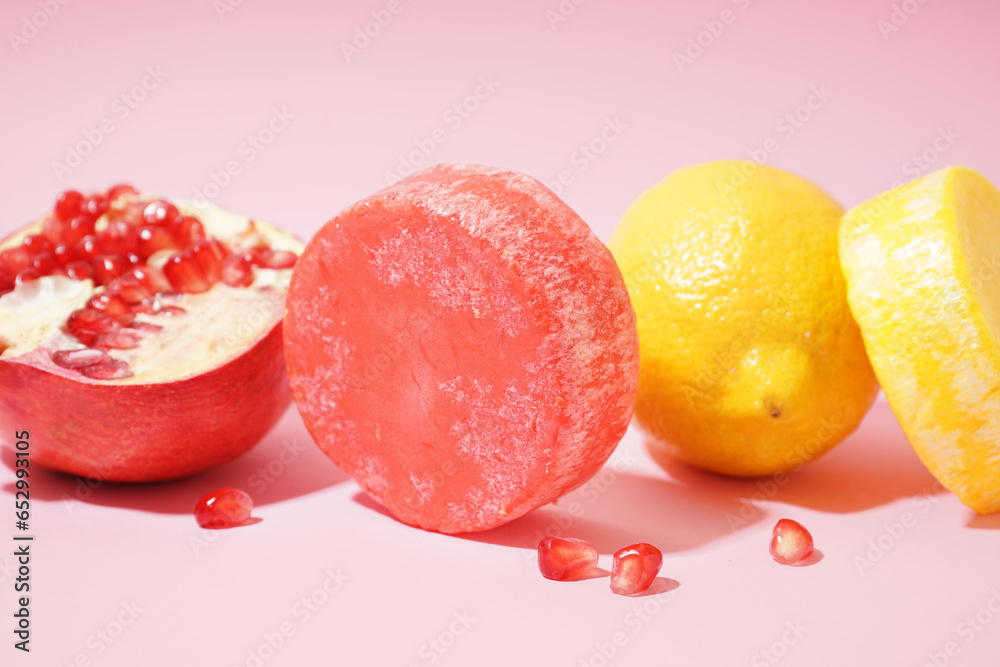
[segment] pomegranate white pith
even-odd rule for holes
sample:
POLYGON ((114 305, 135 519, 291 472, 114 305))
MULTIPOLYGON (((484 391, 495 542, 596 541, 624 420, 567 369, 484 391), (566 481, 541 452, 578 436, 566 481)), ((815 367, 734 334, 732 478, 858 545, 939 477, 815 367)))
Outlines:
MULTIPOLYGON (((59 217, 68 195, 62 195, 53 212, 0 243, 0 427, 32 430, 39 445, 34 459, 42 466, 107 480, 140 481, 172 478, 196 472, 236 457, 258 442, 290 403, 281 340, 284 296, 301 243, 280 230, 209 205, 175 204, 125 188, 94 217, 81 223, 72 213, 59 217), (130 246, 119 253, 109 252, 119 237, 130 246), (68 228, 79 223, 89 232, 78 238, 68 228), (163 209, 168 220, 149 218, 163 209), (26 248, 32 265, 24 265, 26 248)), ((94 195, 76 200, 77 211, 94 195)))

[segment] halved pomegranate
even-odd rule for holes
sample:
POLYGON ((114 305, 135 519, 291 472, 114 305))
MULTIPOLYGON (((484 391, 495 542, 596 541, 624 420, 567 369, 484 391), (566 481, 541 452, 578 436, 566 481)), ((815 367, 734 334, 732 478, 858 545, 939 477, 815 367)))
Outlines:
POLYGON ((196 206, 140 193, 129 185, 87 195, 71 190, 61 194, 50 213, 0 242, 0 427, 5 434, 26 430, 32 433, 34 462, 47 468, 110 481, 153 481, 188 475, 235 458, 257 444, 291 402, 284 366, 281 325, 291 268, 303 245, 285 232, 212 206, 196 206), (261 261, 242 261, 250 255, 261 261))

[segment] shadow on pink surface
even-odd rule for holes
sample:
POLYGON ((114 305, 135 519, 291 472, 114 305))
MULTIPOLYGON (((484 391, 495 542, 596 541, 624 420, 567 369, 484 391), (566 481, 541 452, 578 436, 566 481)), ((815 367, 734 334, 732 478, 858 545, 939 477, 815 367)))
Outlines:
MULTIPOLYGON (((258 507, 306 495, 337 485, 349 479, 315 445, 294 409, 290 409, 266 437, 254 449, 233 461, 196 475, 172 481, 149 483, 117 483, 88 479, 32 467, 32 498, 47 501, 78 502, 167 514, 189 514, 203 495, 217 488, 229 486, 239 488, 249 493, 258 507)), ((4 446, 2 453, 4 465, 13 470, 13 450, 4 446)), ((13 482, 4 485, 4 492, 13 493, 15 489, 13 482)))

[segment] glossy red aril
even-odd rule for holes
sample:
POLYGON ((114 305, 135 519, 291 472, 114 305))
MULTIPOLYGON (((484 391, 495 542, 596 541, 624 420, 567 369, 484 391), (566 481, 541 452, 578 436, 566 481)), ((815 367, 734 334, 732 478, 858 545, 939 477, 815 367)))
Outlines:
POLYGON ((80 213, 83 200, 83 195, 79 191, 73 190, 66 190, 60 195, 55 204, 54 209, 55 215, 61 220, 67 221, 80 213))
POLYGON ((196 218, 192 216, 178 216, 172 226, 171 233, 176 244, 181 248, 185 248, 189 246, 193 243, 206 238, 205 229, 201 222, 196 218))
POLYGON ((114 329, 118 326, 112 318, 105 314, 91 309, 80 309, 70 314, 66 324, 66 331, 85 344, 93 343, 100 334, 114 329))
POLYGON ((131 253, 135 253, 139 245, 140 231, 135 225, 123 220, 116 220, 109 223, 107 227, 98 235, 98 245, 104 254, 117 254, 125 256, 131 253))
POLYGON ((93 263, 94 278, 97 285, 106 285, 115 279, 122 275, 127 266, 126 258, 119 254, 104 254, 96 256, 93 263))
POLYGON ((135 318, 135 314, 127 301, 119 295, 106 291, 91 298, 86 304, 86 308, 96 311, 101 312, 110 317, 122 326, 128 326, 132 324, 135 318))
POLYGON ((209 284, 214 284, 220 281, 223 261, 228 253, 222 243, 214 239, 196 242, 191 249, 191 253, 209 284))
POLYGON ((770 553, 773 559, 780 564, 793 565, 807 560, 814 553, 814 545, 812 536, 801 524, 791 519, 783 518, 778 521, 773 530, 770 546, 770 553))
POLYGON ((138 235, 137 252, 138 256, 147 258, 154 253, 160 250, 171 249, 178 249, 169 231, 162 227, 147 225, 143 225, 139 230, 138 235))
POLYGON ((143 212, 143 218, 146 224, 153 225, 168 226, 172 225, 179 215, 179 211, 172 203, 162 200, 156 200, 148 204, 143 212))
POLYGON ((181 293, 200 293, 208 291, 211 285, 191 251, 187 250, 171 257, 161 269, 174 290, 181 293))
POLYGON ((596 568, 598 560, 598 552, 595 546, 583 540, 572 538, 562 538, 549 536, 543 539, 538 546, 538 564, 541 574, 546 578, 556 580, 566 580, 579 579, 588 575, 596 568))
POLYGON ((250 519, 253 504, 250 496, 242 490, 227 487, 218 489, 207 494, 200 499, 196 505, 194 512, 197 523, 203 528, 210 529, 222 529, 236 527, 245 523, 250 519))
POLYGON ((112 380, 123 379, 133 376, 125 362, 115 359, 109 357, 108 359, 79 369, 81 374, 92 379, 103 380, 112 380))
POLYGON ((31 263, 31 256, 22 246, 0 252, 0 267, 9 273, 14 275, 30 267, 31 263))
POLYGON ((635 595, 648 589, 654 581, 662 566, 662 554, 658 548, 646 543, 638 543, 622 548, 614 554, 612 568, 610 585, 613 592, 620 595, 635 595))

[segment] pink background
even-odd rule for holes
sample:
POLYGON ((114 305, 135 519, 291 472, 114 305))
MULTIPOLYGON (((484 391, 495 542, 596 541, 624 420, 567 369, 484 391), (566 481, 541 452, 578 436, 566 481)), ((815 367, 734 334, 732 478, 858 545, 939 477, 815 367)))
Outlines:
MULTIPOLYGON (((745 0, 690 3, 562 0, 568 17, 552 26, 561 2, 355 1, 339 3, 187 0, 165 3, 11 0, 0 8, 0 149, 0 234, 11 231, 44 211, 63 187, 99 188, 121 179, 176 198, 204 197, 309 236, 334 212, 381 187, 402 162, 475 161, 521 170, 550 183, 564 176, 561 194, 605 240, 633 198, 678 166, 756 153, 772 138, 767 162, 814 179, 848 207, 902 180, 951 164, 967 164, 1000 183, 1000 77, 999 4, 990 0, 937 2, 745 0), (400 11, 350 60, 340 47, 390 6, 400 11), (700 35, 704 47, 680 69, 673 58, 700 35), (61 169, 71 151, 87 154, 61 169), (898 30, 886 32, 895 10, 898 30)), ((978 517, 938 487, 914 455, 882 398, 856 435, 783 485, 721 479, 678 467, 667 474, 652 464, 633 430, 600 477, 557 504, 489 533, 453 538, 404 527, 382 513, 315 448, 293 408, 259 448, 237 461, 192 479, 143 487, 106 485, 90 490, 74 479, 38 472, 34 478, 31 655, 12 649, 13 549, 0 548, 0 663, 50 665, 599 665, 696 664, 727 665, 995 665, 1000 651, 1000 516, 978 517), (607 570, 613 551, 632 541, 651 541, 665 551, 663 576, 645 598, 612 596, 605 577, 571 584, 543 580, 532 561, 538 535, 559 530, 597 543, 607 570), (241 486, 255 495, 259 524, 205 534, 189 512, 202 493, 221 485, 241 486), (823 557, 807 568, 780 567, 766 553, 770 529, 784 515, 809 526, 823 557)), ((12 474, 4 467, 3 514, 13 534, 12 474)))

